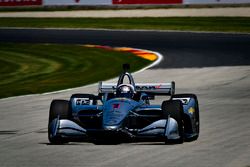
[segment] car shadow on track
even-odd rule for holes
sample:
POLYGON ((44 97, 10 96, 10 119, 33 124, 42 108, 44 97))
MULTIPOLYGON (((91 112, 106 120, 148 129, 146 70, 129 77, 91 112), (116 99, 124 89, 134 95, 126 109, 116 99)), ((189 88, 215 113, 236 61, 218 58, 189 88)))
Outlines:
POLYGON ((18 131, 16 130, 0 130, 0 135, 14 135, 18 133, 18 131))
POLYGON ((96 144, 98 143, 86 142, 72 142, 64 144, 52 144, 48 142, 41 142, 43 143, 39 143, 37 144, 52 146, 56 146, 58 145, 63 146, 61 145, 66 146, 78 146, 76 145, 82 146, 87 145, 104 146, 117 146, 126 145, 137 146, 150 145, 154 146, 155 144, 155 146, 160 145, 178 145, 180 144, 173 143, 169 143, 165 144, 164 142, 142 142, 126 143, 100 143, 96 144))

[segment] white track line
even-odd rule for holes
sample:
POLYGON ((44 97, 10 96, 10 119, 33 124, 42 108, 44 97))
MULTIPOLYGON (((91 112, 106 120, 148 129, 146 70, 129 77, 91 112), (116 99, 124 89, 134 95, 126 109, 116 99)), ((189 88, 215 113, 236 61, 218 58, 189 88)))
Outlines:
POLYGON ((74 30, 95 31, 99 31, 116 32, 136 32, 152 32, 175 33, 186 33, 203 34, 230 34, 245 35, 249 35, 250 33, 246 32, 235 32, 211 31, 204 31, 180 30, 162 30, 138 29, 114 29, 96 28, 43 28, 25 27, 0 27, 0 29, 6 29, 11 30, 9 29, 18 30, 63 30, 74 30))

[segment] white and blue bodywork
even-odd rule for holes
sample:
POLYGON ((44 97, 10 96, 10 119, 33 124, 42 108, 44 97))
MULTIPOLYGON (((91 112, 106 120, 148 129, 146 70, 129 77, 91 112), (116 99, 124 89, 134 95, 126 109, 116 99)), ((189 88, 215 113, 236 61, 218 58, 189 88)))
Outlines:
MULTIPOLYGON (((174 92, 175 86, 174 82, 168 83, 157 83, 135 84, 132 75, 126 71, 120 76, 117 84, 100 82, 99 87, 99 93, 97 96, 90 94, 76 94, 72 95, 69 101, 64 101, 66 108, 64 114, 56 109, 58 111, 51 111, 49 121, 48 132, 50 142, 55 144, 76 141, 88 141, 92 142, 101 141, 117 142, 130 141, 147 141, 156 140, 168 142, 171 141, 177 141, 181 143, 186 140, 189 141, 196 140, 199 135, 199 113, 197 97, 192 94, 187 94, 175 95, 174 92), (162 104, 156 105, 150 105, 150 101, 154 99, 155 96, 165 96, 168 103, 172 105, 171 101, 178 101, 182 105, 175 111, 180 113, 176 116, 174 107, 166 107, 162 104), (117 91, 118 87, 130 85, 133 88, 132 97, 120 96, 118 95, 117 91), (124 78, 128 77, 128 83, 124 84, 124 78), (168 109, 174 110, 172 111, 167 111, 168 109)), ((51 106, 51 110, 53 110, 53 106, 51 106)))

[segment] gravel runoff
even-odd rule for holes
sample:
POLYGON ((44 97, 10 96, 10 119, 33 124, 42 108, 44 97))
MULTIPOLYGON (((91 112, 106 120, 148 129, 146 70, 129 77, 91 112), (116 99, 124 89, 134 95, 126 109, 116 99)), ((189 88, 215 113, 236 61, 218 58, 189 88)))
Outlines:
POLYGON ((190 9, 149 9, 145 10, 141 9, 123 10, 97 10, 75 11, 56 11, 34 12, 0 12, 0 17, 32 17, 37 18, 44 17, 48 18, 53 17, 66 17, 70 18, 71 17, 86 17, 95 18, 99 17, 103 18, 128 17, 183 17, 187 16, 194 17, 215 17, 219 16, 232 17, 250 17, 250 7, 230 7, 226 8, 203 8, 199 9, 195 8, 190 9))

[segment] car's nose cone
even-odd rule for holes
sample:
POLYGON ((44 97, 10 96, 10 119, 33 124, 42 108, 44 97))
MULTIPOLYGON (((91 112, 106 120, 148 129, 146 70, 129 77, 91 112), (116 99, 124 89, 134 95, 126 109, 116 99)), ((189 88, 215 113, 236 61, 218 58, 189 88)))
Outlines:
POLYGON ((119 126, 105 126, 102 128, 106 131, 114 131, 118 130, 119 126))

